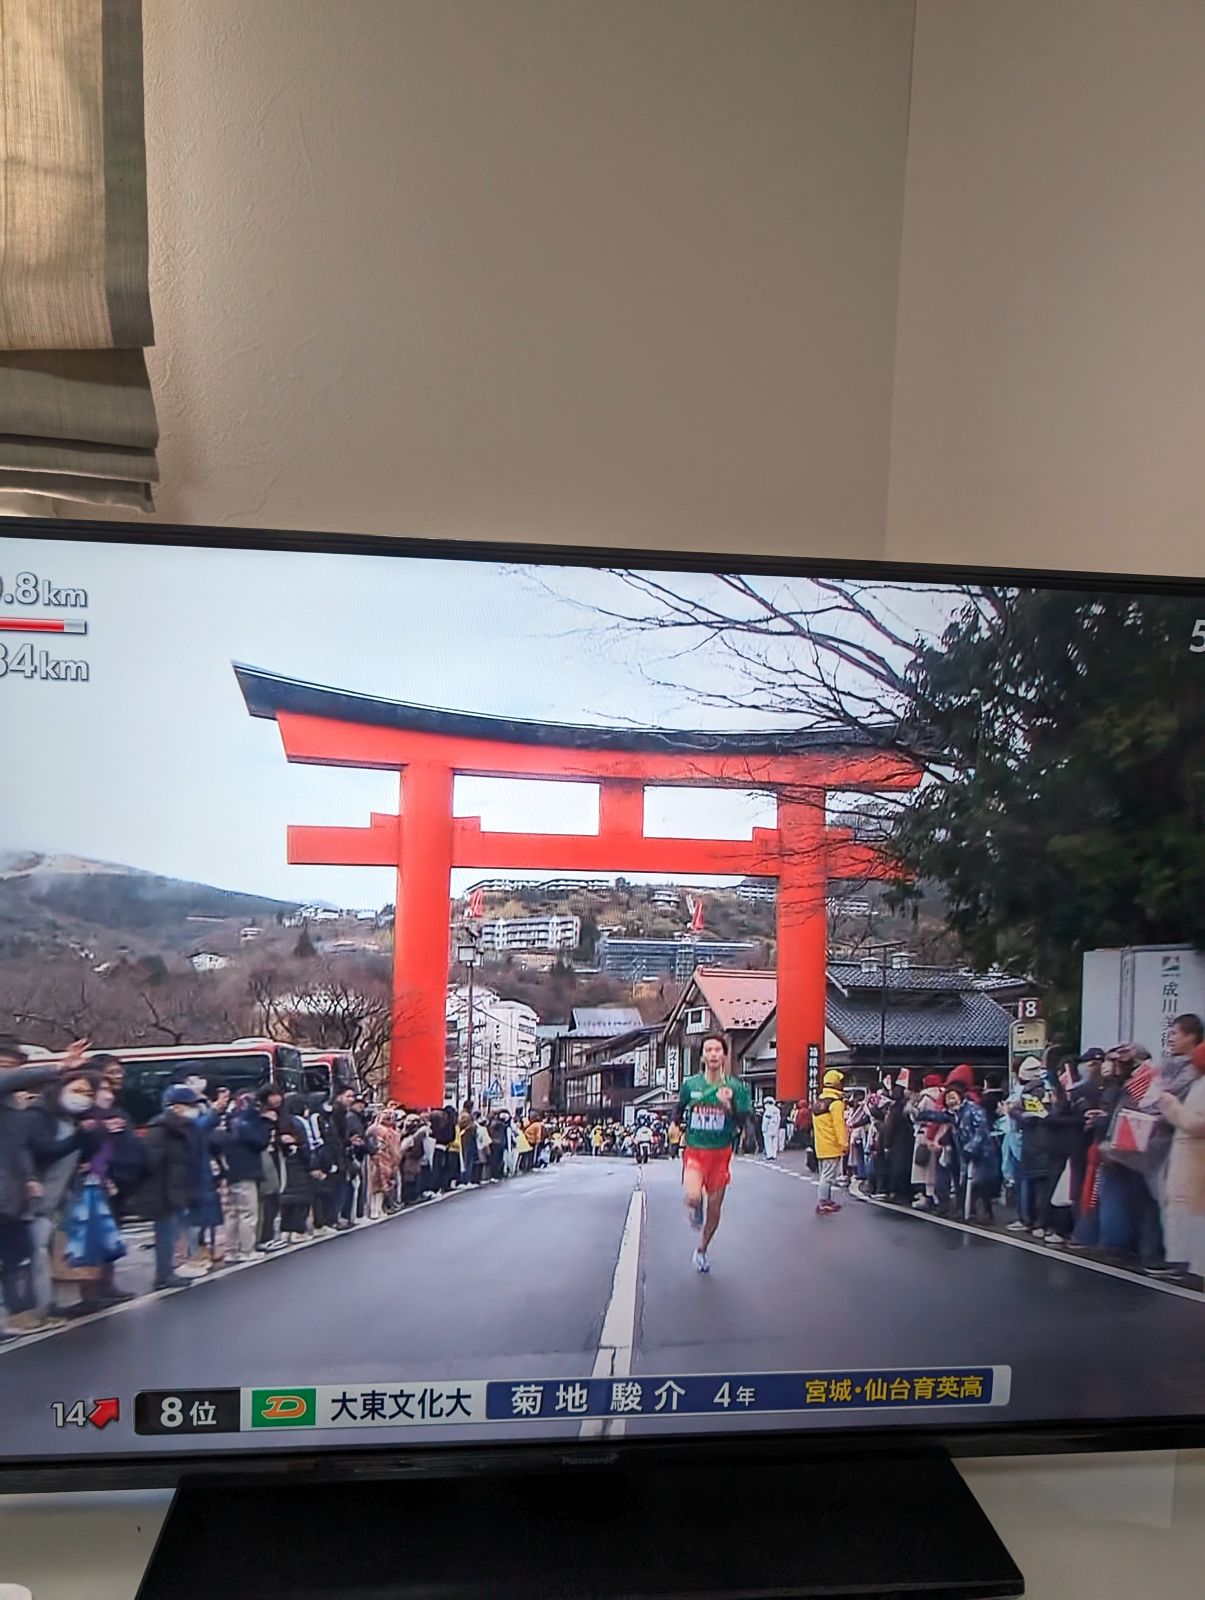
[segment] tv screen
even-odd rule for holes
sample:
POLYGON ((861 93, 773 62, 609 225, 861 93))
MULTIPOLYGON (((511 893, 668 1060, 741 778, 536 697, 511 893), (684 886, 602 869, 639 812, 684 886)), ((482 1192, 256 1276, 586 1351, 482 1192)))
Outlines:
POLYGON ((230 1451, 335 1451, 872 1430, 974 1432, 1200 1422, 1205 1399, 1205 586, 1162 581, 356 541, 295 536, 10 524, 0 540, 0 719, 5 757, 0 839, 0 1465, 160 1459, 230 1451))

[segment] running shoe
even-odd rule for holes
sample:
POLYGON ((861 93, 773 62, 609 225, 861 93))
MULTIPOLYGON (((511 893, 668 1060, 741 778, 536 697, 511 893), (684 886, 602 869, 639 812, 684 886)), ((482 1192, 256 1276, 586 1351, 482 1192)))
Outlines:
POLYGON ((702 1229, 704 1221, 704 1207, 701 1200, 700 1203, 690 1211, 690 1224, 693 1229, 698 1230, 702 1229))
POLYGON ((1025 1224, 1019 1220, 1015 1220, 1007 1225, 1007 1231, 1017 1233, 1027 1231, 1025 1224))
POLYGON ((710 1270, 709 1262, 705 1253, 699 1249, 695 1249, 692 1255, 692 1262, 697 1272, 701 1274, 708 1274, 710 1270))

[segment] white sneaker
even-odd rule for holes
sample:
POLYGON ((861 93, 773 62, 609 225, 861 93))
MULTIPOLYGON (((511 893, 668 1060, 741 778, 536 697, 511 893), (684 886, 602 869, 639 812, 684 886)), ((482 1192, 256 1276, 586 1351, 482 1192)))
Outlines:
POLYGON ((1045 1240, 1046 1236, 1046 1232, 1041 1228, 1034 1228, 1030 1230, 1032 1238, 1040 1240, 1045 1240))
POLYGON ((697 1272, 701 1274, 707 1274, 710 1270, 710 1266, 706 1255, 701 1249, 695 1249, 692 1255, 692 1261, 697 1272))
POLYGON ((184 1278, 198 1278, 207 1274, 210 1270, 210 1264, 186 1261, 175 1268, 175 1275, 184 1278))
POLYGON ((1018 1220, 1012 1222, 1007 1225, 1007 1231, 1016 1232, 1026 1232, 1026 1225, 1018 1220))
POLYGON ((928 1202, 924 1196, 918 1196, 912 1203, 912 1209, 926 1209, 928 1202))

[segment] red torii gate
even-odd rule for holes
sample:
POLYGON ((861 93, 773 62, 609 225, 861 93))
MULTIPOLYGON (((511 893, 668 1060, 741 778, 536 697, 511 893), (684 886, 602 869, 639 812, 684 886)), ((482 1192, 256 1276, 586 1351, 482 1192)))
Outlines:
POLYGON ((235 666, 249 713, 276 721, 289 762, 396 770, 400 773, 399 813, 371 815, 368 827, 288 827, 288 861, 293 864, 393 866, 397 872, 390 1090, 404 1105, 430 1107, 443 1101, 451 870, 459 868, 761 876, 777 878, 777 1091, 793 1101, 807 1092, 809 1049, 823 1060, 827 944, 825 903, 828 879, 884 877, 888 870, 878 852, 824 821, 828 790, 888 791, 915 788, 921 775, 906 759, 841 732, 821 730, 745 733, 633 729, 527 722, 452 712, 335 690, 235 666), (453 785, 456 774, 592 782, 600 787, 597 834, 560 835, 484 831, 478 818, 453 816, 453 785), (655 785, 721 787, 769 791, 777 798, 777 826, 753 829, 749 840, 648 837, 644 832, 644 789, 655 785))

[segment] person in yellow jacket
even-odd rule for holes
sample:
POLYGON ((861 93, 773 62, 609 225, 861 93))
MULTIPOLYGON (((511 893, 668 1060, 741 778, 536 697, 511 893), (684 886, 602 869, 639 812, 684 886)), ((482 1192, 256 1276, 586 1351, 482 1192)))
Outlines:
POLYGON ((834 1198, 834 1184, 841 1174, 842 1160, 848 1148, 848 1136, 843 1095, 844 1075, 836 1069, 829 1069, 824 1074, 821 1095, 812 1106, 812 1127, 819 1174, 819 1196, 816 1211, 818 1215, 836 1214, 842 1208, 834 1198))

